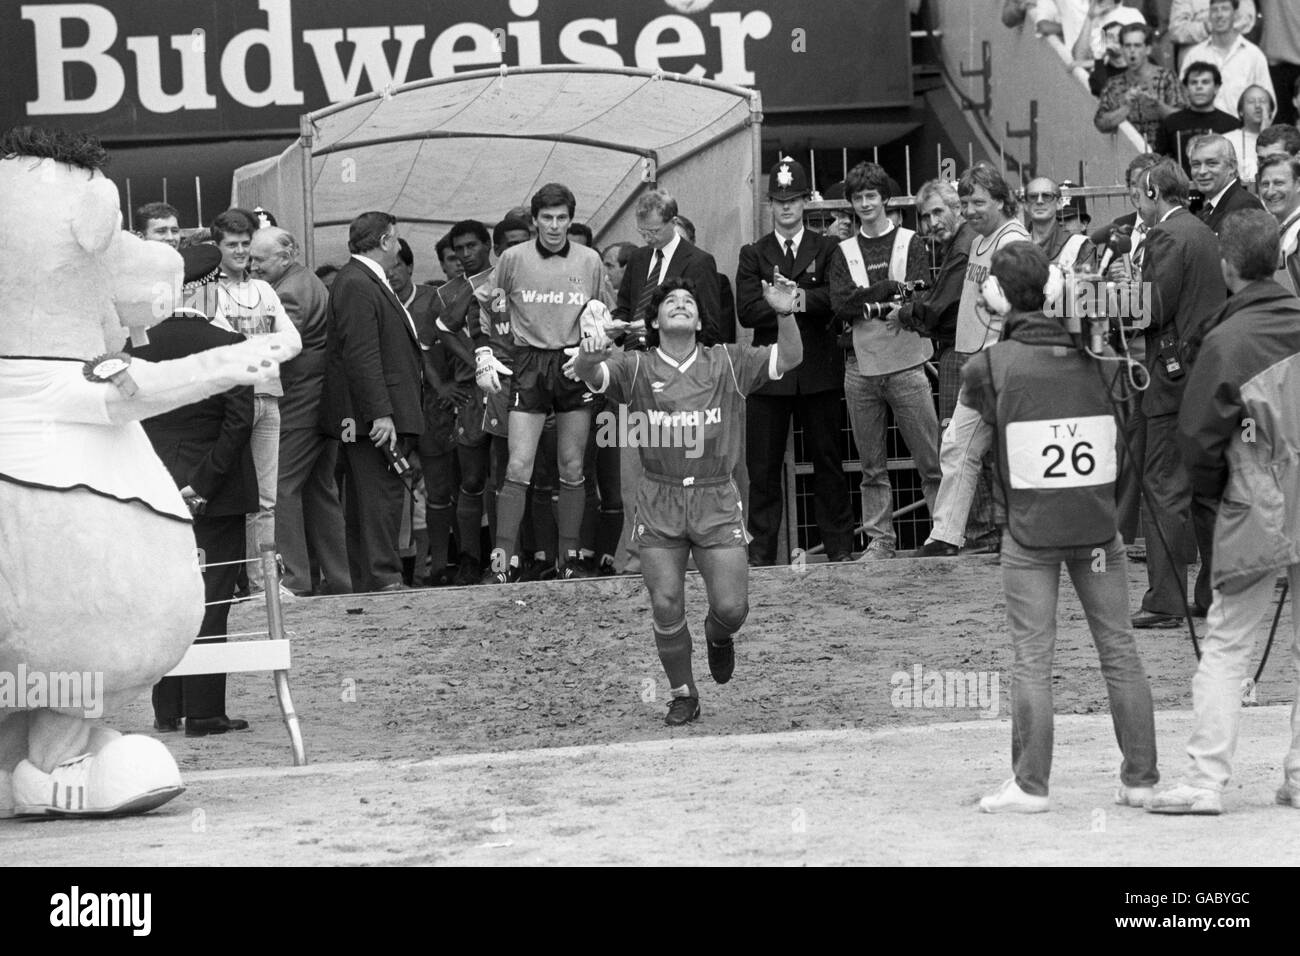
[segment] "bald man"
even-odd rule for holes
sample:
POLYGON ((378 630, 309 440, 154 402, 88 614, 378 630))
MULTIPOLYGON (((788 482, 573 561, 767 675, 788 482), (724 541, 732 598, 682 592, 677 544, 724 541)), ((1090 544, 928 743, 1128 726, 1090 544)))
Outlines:
POLYGON ((274 538, 285 565, 284 586, 297 595, 313 593, 310 557, 314 553, 321 572, 320 590, 325 593, 346 593, 352 590, 346 555, 343 516, 334 476, 338 442, 320 433, 317 424, 325 361, 328 292, 319 278, 297 261, 298 247, 293 235, 280 227, 266 227, 255 232, 249 249, 250 273, 271 285, 302 339, 302 353, 281 367, 280 431, 274 538))

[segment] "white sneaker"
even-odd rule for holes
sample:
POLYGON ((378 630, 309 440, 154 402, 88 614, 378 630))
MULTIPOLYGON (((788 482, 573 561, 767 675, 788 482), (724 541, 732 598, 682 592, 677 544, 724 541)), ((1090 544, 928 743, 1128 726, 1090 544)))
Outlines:
POLYGON ((1293 785, 1285 782, 1278 790, 1276 794, 1276 802, 1280 805, 1289 806, 1300 810, 1300 786, 1293 785))
POLYGON ((1114 800, 1116 805, 1138 808, 1144 808, 1156 792, 1153 787, 1127 787, 1121 783, 1116 792, 1114 800))
POLYGON ((184 791, 176 764, 164 745, 155 739, 141 735, 125 735, 107 744, 96 754, 84 754, 58 764, 47 775, 25 758, 14 768, 12 779, 15 816, 111 816, 141 813, 160 806, 184 791))
POLYGON ((982 813, 1036 813, 1047 812, 1050 808, 1050 801, 1048 797, 1030 795, 1021 790, 1013 777, 1009 779, 997 790, 980 799, 979 808, 982 813))
POLYGON ((1154 794, 1146 805, 1147 810, 1154 813, 1175 814, 1218 815, 1223 812, 1221 796, 1218 791, 1183 784, 1154 794))

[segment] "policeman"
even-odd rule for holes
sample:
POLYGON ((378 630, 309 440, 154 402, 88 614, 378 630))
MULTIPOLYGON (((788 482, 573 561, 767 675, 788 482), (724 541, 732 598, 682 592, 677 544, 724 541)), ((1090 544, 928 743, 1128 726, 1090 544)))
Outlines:
POLYGON ((1004 317, 1005 340, 972 358, 964 368, 961 398, 993 429, 998 520, 1002 528, 1001 560, 1008 620, 1014 651, 1012 691, 1012 756, 1014 776, 979 802, 982 812, 1043 812, 1049 809, 1048 787, 1053 745, 1052 661, 1060 570, 1064 562, 1086 614, 1106 681, 1114 726, 1123 757, 1116 803, 1141 807, 1158 780, 1152 698, 1129 626, 1126 557, 1117 529, 1116 500, 1120 429, 1109 391, 1118 364, 1101 374, 1096 360, 1077 349, 1062 322, 1043 313, 1045 301, 1061 278, 1036 243, 1019 241, 999 249, 992 258, 990 276, 981 287, 982 306, 1004 317))

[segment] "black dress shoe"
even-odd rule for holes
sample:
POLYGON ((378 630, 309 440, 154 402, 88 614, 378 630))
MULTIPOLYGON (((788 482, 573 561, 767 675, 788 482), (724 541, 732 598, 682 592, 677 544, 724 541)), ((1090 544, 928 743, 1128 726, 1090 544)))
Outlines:
POLYGON ((225 715, 213 718, 190 718, 186 720, 185 733, 187 737, 196 737, 250 729, 247 721, 242 719, 232 719, 225 715))
POLYGON ((1179 627, 1182 622, 1181 618, 1169 615, 1144 612, 1132 617, 1131 626, 1136 629, 1170 629, 1179 627))
POLYGON ((959 549, 957 545, 936 539, 924 543, 917 551, 917 557, 953 557, 957 556, 959 549))
POLYGON ((153 727, 156 731, 164 733, 175 732, 181 730, 182 719, 178 717, 172 718, 155 718, 153 727))

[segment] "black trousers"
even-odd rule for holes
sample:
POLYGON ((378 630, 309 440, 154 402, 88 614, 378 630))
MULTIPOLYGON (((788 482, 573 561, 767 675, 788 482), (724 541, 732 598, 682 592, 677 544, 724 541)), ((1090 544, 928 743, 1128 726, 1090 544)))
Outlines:
POLYGON ((1189 564, 1199 551, 1201 565, 1190 600, 1205 610, 1213 599, 1210 583, 1213 532, 1218 504, 1195 494, 1176 442, 1178 417, 1175 412, 1146 419, 1144 475, 1150 496, 1143 514, 1143 526, 1146 543, 1149 587, 1141 601, 1143 612, 1180 616, 1184 613, 1182 596, 1189 564), (1154 523, 1159 522, 1173 555, 1167 553, 1154 523))
POLYGON ((746 399, 746 460, 749 477, 749 507, 750 557, 756 564, 775 564, 779 529, 783 511, 782 466, 792 414, 803 431, 804 448, 814 468, 815 517, 828 556, 853 550, 853 521, 848 484, 842 468, 843 393, 833 390, 811 394, 776 396, 752 394, 746 399))
MULTIPOLYGON (((226 564, 245 557, 245 514, 227 516, 198 516, 193 525, 197 549, 201 549, 200 563, 220 566, 203 569, 206 608, 196 643, 224 643, 231 600, 234 596, 240 564, 226 564)), ((222 674, 165 677, 153 687, 152 697, 155 716, 160 721, 182 717, 199 719, 225 716, 226 674, 222 674)))
MULTIPOLYGON (((402 581, 402 563, 398 551, 403 508, 408 491, 402 481, 390 468, 385 455, 367 439, 341 443, 344 475, 344 502, 345 538, 352 583, 357 592, 373 591, 402 581)), ((399 436, 399 448, 409 449, 409 443, 399 436)))

